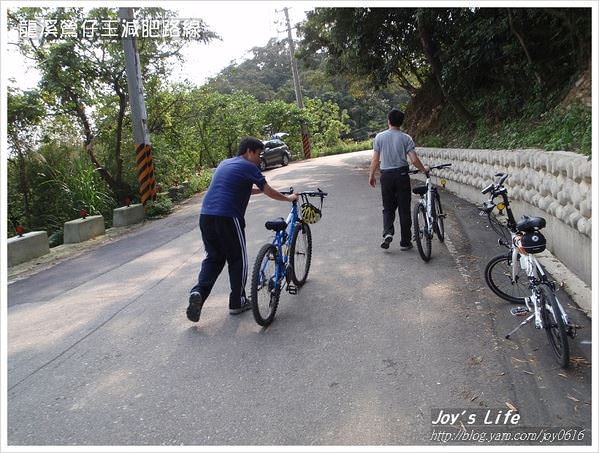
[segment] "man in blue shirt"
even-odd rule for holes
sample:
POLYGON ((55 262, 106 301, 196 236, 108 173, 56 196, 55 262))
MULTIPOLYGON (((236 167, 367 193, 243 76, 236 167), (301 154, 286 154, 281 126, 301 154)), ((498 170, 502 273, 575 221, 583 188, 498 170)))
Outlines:
POLYGON ((237 157, 224 160, 220 163, 215 172, 202 204, 199 223, 206 255, 202 263, 197 284, 191 289, 187 311, 189 321, 198 322, 201 310, 226 262, 228 267, 231 290, 229 298, 229 314, 239 314, 251 308, 250 302, 245 294, 245 285, 247 280, 248 266, 245 236, 245 213, 251 194, 263 193, 276 200, 292 202, 298 199, 296 195, 285 196, 269 186, 258 168, 261 153, 265 146, 259 139, 252 137, 246 137, 240 143, 237 157))

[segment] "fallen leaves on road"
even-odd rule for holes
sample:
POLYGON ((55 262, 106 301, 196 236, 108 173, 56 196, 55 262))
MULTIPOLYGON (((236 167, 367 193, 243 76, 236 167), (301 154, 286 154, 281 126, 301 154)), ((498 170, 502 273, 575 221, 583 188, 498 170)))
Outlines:
POLYGON ((570 359, 571 363, 577 366, 585 366, 590 367, 591 365, 591 363, 583 357, 579 356, 575 356, 577 357, 571 357, 570 359))
POLYGON ((481 356, 471 356, 468 361, 469 365, 478 365, 483 361, 483 357, 481 356))
POLYGON ((515 412, 519 411, 518 410, 510 401, 506 401, 505 403, 507 407, 511 410, 515 412))
POLYGON ((512 362, 513 361, 516 361, 522 363, 529 363, 527 362, 529 361, 520 359, 513 357, 511 357, 512 362))

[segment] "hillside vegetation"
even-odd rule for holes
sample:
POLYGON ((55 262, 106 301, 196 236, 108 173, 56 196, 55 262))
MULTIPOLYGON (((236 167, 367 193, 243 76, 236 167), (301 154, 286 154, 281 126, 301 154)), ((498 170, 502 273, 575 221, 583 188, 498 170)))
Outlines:
POLYGON ((397 82, 409 95, 405 128, 421 145, 497 148, 535 147, 550 150, 559 149, 591 154, 590 71, 591 36, 591 8, 319 8, 308 14, 308 20, 302 26, 302 56, 324 51, 329 72, 367 81, 375 90, 397 82))

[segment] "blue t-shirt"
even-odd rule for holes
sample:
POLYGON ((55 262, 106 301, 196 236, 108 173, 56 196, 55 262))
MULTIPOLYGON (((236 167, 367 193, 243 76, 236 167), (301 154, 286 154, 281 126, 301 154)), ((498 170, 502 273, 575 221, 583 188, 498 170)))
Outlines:
POLYGON ((254 184, 258 186, 260 190, 263 190, 266 181, 256 164, 239 156, 233 158, 227 159, 221 162, 214 173, 211 183, 205 196, 202 205, 201 214, 230 217, 243 219, 251 194, 251 190, 254 184))

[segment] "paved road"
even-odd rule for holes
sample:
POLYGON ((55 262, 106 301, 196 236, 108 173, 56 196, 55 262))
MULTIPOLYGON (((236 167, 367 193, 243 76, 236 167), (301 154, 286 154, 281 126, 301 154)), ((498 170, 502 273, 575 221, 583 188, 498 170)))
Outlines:
MULTIPOLYGON (((508 314, 508 307, 485 288, 480 273, 487 259, 500 251, 491 246, 494 236, 480 221, 473 206, 444 192, 449 246, 433 242, 433 260, 424 264, 415 251, 400 252, 395 242, 387 252, 380 249, 380 192, 367 186, 367 152, 297 163, 265 173, 274 188, 321 189, 330 192, 321 222, 313 226, 314 254, 309 280, 296 297, 284 293, 274 324, 264 330, 255 323, 250 312, 236 317, 228 315, 228 284, 226 272, 219 279, 197 325, 186 320, 187 292, 194 282, 203 253, 197 222, 199 195, 170 217, 150 224, 120 240, 8 286, 8 445, 430 445, 432 411, 437 408, 508 409, 507 403, 518 408, 522 416, 519 427, 591 427, 590 325, 586 318, 570 308, 577 321, 586 327, 572 345, 573 366, 564 372, 555 364, 543 333, 527 327, 510 342, 502 337, 517 321, 508 314)), ((262 225, 268 217, 284 216, 289 206, 258 195, 249 203, 247 237, 250 259, 269 235, 262 225)))

